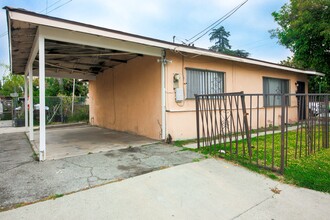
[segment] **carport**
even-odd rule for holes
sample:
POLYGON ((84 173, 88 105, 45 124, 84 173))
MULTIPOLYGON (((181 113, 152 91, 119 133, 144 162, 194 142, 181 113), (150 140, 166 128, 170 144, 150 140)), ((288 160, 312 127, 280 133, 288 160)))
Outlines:
MULTIPOLYGON (((46 130, 47 144, 48 149, 47 154, 47 160, 59 159, 69 157, 78 156, 109 151, 141 146, 148 145, 159 142, 142 136, 130 134, 126 132, 122 132, 99 127, 83 124, 77 125, 64 126, 50 128, 46 130)), ((35 131, 35 137, 36 141, 34 147, 38 149, 39 145, 39 131, 35 131)))
POLYGON ((12 73, 17 74, 24 74, 25 78, 25 125, 31 142, 36 141, 33 128, 33 108, 28 108, 33 105, 33 91, 32 87, 33 77, 39 77, 39 96, 40 110, 39 108, 40 122, 38 136, 39 159, 45 161, 47 149, 46 143, 45 96, 45 77, 72 78, 92 81, 95 80, 98 74, 115 67, 119 65, 124 65, 138 57, 149 56, 158 58, 161 71, 161 80, 159 83, 161 90, 161 105, 159 108, 161 111, 161 137, 165 140, 165 80, 164 80, 166 60, 162 42, 156 42, 144 37, 98 27, 43 15, 21 9, 17 9, 6 7, 7 15, 10 48, 11 68, 12 73))

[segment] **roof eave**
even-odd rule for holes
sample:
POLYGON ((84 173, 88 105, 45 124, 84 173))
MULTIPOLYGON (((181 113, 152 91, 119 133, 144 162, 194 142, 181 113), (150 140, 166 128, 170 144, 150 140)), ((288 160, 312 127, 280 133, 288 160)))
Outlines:
POLYGON ((85 33, 95 35, 117 39, 134 43, 141 44, 152 47, 156 47, 169 50, 189 53, 223 59, 238 62, 255 65, 271 68, 284 70, 292 72, 310 75, 315 76, 325 76, 325 74, 313 71, 296 69, 291 67, 284 66, 282 65, 254 59, 237 57, 214 52, 202 48, 190 47, 185 45, 177 44, 169 42, 128 33, 114 30, 68 20, 48 16, 39 14, 21 9, 16 9, 8 7, 4 7, 7 11, 8 17, 8 21, 10 19, 18 20, 24 22, 30 22, 39 25, 47 26, 85 33), (9 11, 12 13, 8 13, 9 11))

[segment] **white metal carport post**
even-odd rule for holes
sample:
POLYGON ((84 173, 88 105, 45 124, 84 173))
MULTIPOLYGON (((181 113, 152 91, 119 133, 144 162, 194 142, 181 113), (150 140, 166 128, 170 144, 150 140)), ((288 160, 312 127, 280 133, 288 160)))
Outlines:
POLYGON ((45 110, 45 39, 43 35, 39 35, 38 44, 39 42, 39 105, 39 116, 40 122, 39 127, 40 125, 39 137, 40 135, 39 142, 39 160, 42 161, 46 159, 46 120, 45 115, 46 117, 45 110))
POLYGON ((29 79, 29 137, 30 141, 33 141, 34 139, 34 132, 33 128, 34 124, 33 119, 33 73, 32 64, 30 63, 28 67, 29 79))
POLYGON ((25 127, 25 132, 29 131, 28 130, 28 101, 27 103, 28 99, 28 81, 27 74, 29 74, 25 72, 24 77, 24 105, 25 127))

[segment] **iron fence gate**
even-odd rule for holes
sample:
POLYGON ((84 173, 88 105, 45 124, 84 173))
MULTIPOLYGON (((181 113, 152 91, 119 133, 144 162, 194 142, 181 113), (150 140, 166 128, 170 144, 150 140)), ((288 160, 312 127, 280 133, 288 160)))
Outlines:
POLYGON ((198 148, 201 148, 209 153, 219 155, 226 158, 252 163, 262 167, 283 173, 285 166, 289 163, 303 156, 307 156, 325 148, 329 148, 329 121, 330 117, 329 94, 245 94, 242 92, 234 93, 195 95, 196 103, 197 141, 198 148))

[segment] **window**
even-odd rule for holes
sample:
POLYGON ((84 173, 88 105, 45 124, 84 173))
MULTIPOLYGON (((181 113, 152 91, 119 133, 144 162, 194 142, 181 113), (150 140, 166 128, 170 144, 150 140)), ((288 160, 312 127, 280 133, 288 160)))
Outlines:
POLYGON ((191 69, 187 68, 186 70, 187 76, 187 98, 189 99, 194 98, 195 93, 196 94, 216 94, 223 93, 224 91, 224 73, 222 72, 218 72, 206 70, 195 69, 191 69))
MULTIPOLYGON (((281 96, 279 95, 273 95, 276 94, 285 94, 289 93, 289 80, 279 79, 274 78, 270 78, 264 77, 263 80, 263 93, 266 94, 273 94, 269 96, 264 96, 264 106, 280 106, 281 104, 281 96)), ((289 98, 290 97, 286 96, 286 105, 289 105, 289 98)))

